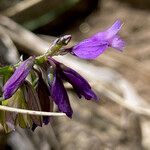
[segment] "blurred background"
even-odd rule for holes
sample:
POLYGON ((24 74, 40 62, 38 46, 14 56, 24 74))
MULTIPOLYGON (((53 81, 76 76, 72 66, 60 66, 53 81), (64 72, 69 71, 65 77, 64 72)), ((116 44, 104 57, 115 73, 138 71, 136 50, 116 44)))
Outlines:
POLYGON ((100 98, 99 102, 86 101, 85 99, 80 100, 74 94, 70 85, 66 85, 74 113, 72 120, 65 117, 53 117, 51 124, 37 129, 33 132, 29 130, 22 129, 18 127, 16 131, 5 135, 2 128, 0 130, 0 149, 17 150, 106 150, 150 150, 150 99, 149 101, 150 93, 150 42, 150 0, 52 0, 0 0, 0 65, 12 64, 17 63, 21 54, 27 57, 30 55, 38 55, 44 53, 48 48, 51 42, 57 37, 67 34, 71 34, 73 38, 69 46, 111 26, 115 20, 120 19, 124 24, 120 34, 122 38, 126 41, 126 47, 123 53, 110 49, 95 60, 89 61, 81 60, 70 55, 56 59, 73 68, 85 77, 89 82, 100 98))

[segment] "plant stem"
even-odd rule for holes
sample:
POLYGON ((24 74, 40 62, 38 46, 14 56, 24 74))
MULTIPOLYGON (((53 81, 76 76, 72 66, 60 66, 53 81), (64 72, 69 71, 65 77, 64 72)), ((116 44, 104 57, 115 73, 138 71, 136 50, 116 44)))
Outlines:
POLYGON ((35 115, 42 116, 66 116, 66 114, 64 113, 50 112, 36 111, 23 109, 8 107, 9 106, 4 106, 0 105, 0 110, 12 112, 15 112, 23 114, 35 115))

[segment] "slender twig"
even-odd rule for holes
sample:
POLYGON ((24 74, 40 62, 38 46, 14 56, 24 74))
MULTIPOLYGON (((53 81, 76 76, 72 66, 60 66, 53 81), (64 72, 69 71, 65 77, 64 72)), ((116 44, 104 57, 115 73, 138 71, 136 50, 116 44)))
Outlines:
POLYGON ((51 112, 36 111, 23 109, 8 107, 9 106, 4 106, 0 105, 0 110, 12 112, 15 112, 25 114, 33 115, 46 116, 66 116, 65 113, 51 112))

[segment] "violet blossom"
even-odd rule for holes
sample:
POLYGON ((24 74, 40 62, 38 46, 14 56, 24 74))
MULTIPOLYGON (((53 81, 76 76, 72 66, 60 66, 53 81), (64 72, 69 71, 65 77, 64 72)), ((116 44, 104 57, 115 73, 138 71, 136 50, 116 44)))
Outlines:
POLYGON ((122 26, 121 21, 119 20, 117 20, 112 26, 105 31, 101 32, 98 33, 89 38, 84 40, 77 44, 73 47, 71 48, 71 52, 78 57, 85 59, 93 59, 97 57, 104 52, 107 48, 111 47, 116 49, 120 51, 122 51, 125 45, 125 43, 117 34, 121 28, 122 26))
POLYGON ((28 60, 23 61, 15 71, 13 74, 5 84, 3 88, 3 98, 6 99, 10 98, 17 90, 22 84, 27 76, 30 72, 34 64, 34 62, 35 58, 32 56, 27 59, 28 60))
POLYGON ((98 99, 96 95, 92 90, 91 87, 87 81, 80 75, 77 72, 61 63, 57 62, 57 61, 50 57, 48 58, 51 65, 54 66, 54 65, 56 66, 52 68, 56 69, 54 71, 52 82, 51 80, 49 80, 50 86, 50 91, 52 98, 58 107, 60 111, 61 111, 67 114, 67 116, 71 117, 72 115, 72 110, 70 105, 68 96, 65 88, 63 84, 62 80, 64 80, 68 82, 72 85, 75 92, 78 96, 80 99, 83 95, 85 98, 85 99, 89 100, 93 99, 97 100, 98 99))

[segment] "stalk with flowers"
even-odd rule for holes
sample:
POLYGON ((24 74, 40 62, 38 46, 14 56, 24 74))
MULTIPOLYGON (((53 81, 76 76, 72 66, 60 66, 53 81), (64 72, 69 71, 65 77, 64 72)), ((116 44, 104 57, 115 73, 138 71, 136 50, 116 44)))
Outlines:
MULTIPOLYGON (((116 49, 122 51, 125 45, 124 41, 119 37, 118 33, 122 26, 121 22, 118 19, 111 27, 104 31, 98 33, 91 37, 80 42, 74 46, 69 48, 65 48, 65 45, 67 45, 71 39, 71 35, 66 35, 55 40, 51 45, 48 51, 44 54, 40 56, 31 56, 27 59, 16 64, 12 66, 6 66, 0 68, 0 75, 3 85, 1 92, 1 106, 7 106, 22 109, 32 110, 36 111, 53 112, 53 108, 54 102, 57 106, 59 111, 64 113, 70 118, 72 117, 73 113, 69 100, 68 95, 63 83, 64 81, 69 82, 72 86, 75 92, 79 98, 83 97, 88 100, 97 100, 99 99, 96 95, 87 81, 78 73, 74 70, 55 60, 52 56, 63 55, 69 53, 73 55, 82 59, 94 59, 104 52, 107 48, 111 47, 116 49)), ((41 126, 50 122, 50 117, 31 114, 23 114, 16 111, 12 112, 6 111, 0 111, 0 122, 3 126, 6 131, 10 131, 15 129, 17 125, 21 126, 23 128, 30 128, 34 130, 37 126, 41 126)))

